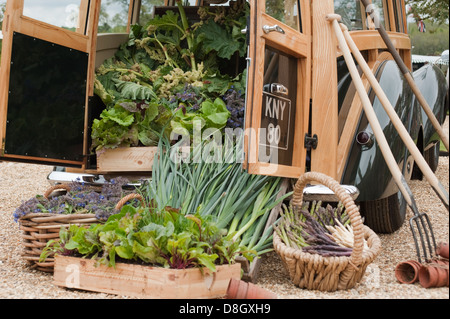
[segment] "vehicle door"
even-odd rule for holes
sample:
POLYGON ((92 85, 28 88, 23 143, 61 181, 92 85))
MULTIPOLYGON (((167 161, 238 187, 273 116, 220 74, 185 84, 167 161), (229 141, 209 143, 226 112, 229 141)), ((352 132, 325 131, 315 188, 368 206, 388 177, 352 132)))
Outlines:
POLYGON ((278 1, 264 0, 266 1, 250 1, 251 10, 247 32, 249 37, 248 60, 248 78, 246 108, 246 121, 245 156, 244 167, 248 169, 249 173, 279 176, 284 177, 299 177, 305 170, 308 150, 305 146, 305 135, 308 131, 310 99, 311 61, 311 45, 310 6, 309 1, 294 1, 290 0, 278 1))
POLYGON ((59 0, 50 5, 44 6, 45 1, 33 0, 7 0, 3 24, 3 39, 0 74, 0 160, 17 161, 65 166, 82 167, 85 161, 87 130, 86 126, 88 97, 93 95, 93 84, 96 36, 99 14, 100 1, 79 0, 78 4, 75 0, 59 0), (46 17, 50 20, 44 21, 39 17, 46 17))

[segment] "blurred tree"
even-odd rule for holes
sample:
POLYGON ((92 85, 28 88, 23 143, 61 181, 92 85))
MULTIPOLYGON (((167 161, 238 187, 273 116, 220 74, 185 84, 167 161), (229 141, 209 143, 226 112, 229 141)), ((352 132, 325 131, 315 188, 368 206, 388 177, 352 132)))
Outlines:
POLYGON ((414 23, 410 23, 408 27, 408 32, 410 36, 412 45, 413 47, 412 52, 413 54, 434 56, 441 55, 441 53, 449 48, 449 25, 441 25, 428 20, 425 21, 426 27, 427 32, 419 32, 417 25, 414 23))
POLYGON ((416 20, 416 21, 423 20, 430 20, 438 24, 449 24, 449 0, 406 0, 406 5, 410 8, 410 12, 416 20))

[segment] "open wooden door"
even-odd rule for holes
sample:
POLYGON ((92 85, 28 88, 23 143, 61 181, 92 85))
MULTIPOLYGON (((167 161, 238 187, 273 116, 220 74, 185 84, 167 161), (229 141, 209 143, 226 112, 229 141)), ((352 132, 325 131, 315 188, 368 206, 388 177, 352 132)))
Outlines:
POLYGON ((26 5, 36 5, 36 1, 18 0, 8 0, 3 25, 3 42, 0 73, 0 160, 17 161, 65 166, 84 167, 88 132, 86 126, 88 114, 87 107, 89 96, 93 96, 93 85, 96 39, 100 0, 81 0, 77 6, 71 1, 70 8, 75 12, 73 28, 65 28, 30 17, 33 12, 26 5))
POLYGON ((249 59, 246 113, 245 166, 251 174, 258 174, 297 178, 306 170, 307 149, 305 147, 305 135, 308 131, 310 99, 311 65, 311 42, 310 9, 309 1, 297 1, 293 0, 275 1, 266 0, 262 1, 250 1, 251 9, 249 28, 249 59))

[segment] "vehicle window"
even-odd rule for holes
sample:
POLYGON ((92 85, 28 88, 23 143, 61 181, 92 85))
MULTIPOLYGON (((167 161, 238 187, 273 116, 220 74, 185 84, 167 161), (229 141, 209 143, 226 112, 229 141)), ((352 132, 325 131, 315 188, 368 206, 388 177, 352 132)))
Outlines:
POLYGON ((266 13, 274 18, 287 25, 297 30, 301 31, 299 25, 299 8, 297 0, 266 0, 266 13))
POLYGON ((264 72, 263 103, 263 111, 261 114, 261 131, 259 143, 259 151, 258 158, 260 162, 292 166, 293 162, 294 136, 296 104, 297 71, 297 59, 269 47, 266 47, 265 55, 266 57, 264 72))
POLYGON ((127 33, 128 16, 128 12, 129 8, 130 0, 103 0, 101 4, 100 12, 98 29, 98 33, 127 33))
POLYGON ((361 10, 361 5, 359 1, 349 0, 335 0, 334 3, 335 13, 340 15, 342 19, 342 23, 346 25, 350 31, 355 30, 362 30, 363 26, 361 10))
POLYGON ((79 17, 80 1, 72 0, 24 0, 24 7, 23 14, 28 17, 53 25, 74 31, 76 31, 79 21, 79 17))
POLYGON ((142 0, 140 9, 139 18, 139 24, 142 25, 146 25, 148 21, 154 17, 154 12, 155 6, 163 6, 164 4, 164 0, 142 0))
POLYGON ((401 1, 395 1, 394 5, 393 3, 394 11, 396 26, 396 31, 399 32, 405 32, 405 29, 403 23, 403 9, 401 3, 401 1))

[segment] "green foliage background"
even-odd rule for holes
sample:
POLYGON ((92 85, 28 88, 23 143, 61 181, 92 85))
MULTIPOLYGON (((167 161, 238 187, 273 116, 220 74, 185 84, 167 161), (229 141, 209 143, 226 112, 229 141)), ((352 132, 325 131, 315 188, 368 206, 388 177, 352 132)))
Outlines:
POLYGON ((429 20, 425 20, 424 22, 426 26, 426 32, 419 32, 418 28, 415 22, 408 25, 408 32, 411 38, 412 45, 413 47, 412 52, 413 54, 435 56, 441 55, 442 51, 449 49, 449 26, 445 24, 440 25, 429 20))
MULTIPOLYGON (((411 12, 425 21, 427 32, 423 33, 419 32, 416 23, 410 23, 408 27, 408 31, 411 37, 413 47, 412 54, 427 55, 439 55, 445 50, 449 48, 449 4, 448 0, 407 0, 407 4, 412 7, 411 12)), ((124 24, 126 17, 117 15, 113 17, 108 16, 106 12, 101 12, 99 32, 123 32, 124 24)), ((0 31, 2 27, 3 14, 6 4, 6 0, 0 0, 0 31)), ((158 4, 162 0, 143 0, 143 8, 145 12, 147 6, 158 4)), ((115 3, 119 3, 125 8, 127 5, 127 0, 107 0, 106 4, 115 3)), ((0 41, 0 56, 1 54, 1 39, 0 41)))

